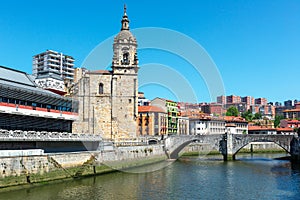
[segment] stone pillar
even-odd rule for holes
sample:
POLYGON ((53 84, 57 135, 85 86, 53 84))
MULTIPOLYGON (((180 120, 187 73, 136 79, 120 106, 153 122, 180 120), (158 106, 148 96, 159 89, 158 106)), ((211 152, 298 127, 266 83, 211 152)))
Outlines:
POLYGON ((300 164, 300 146, 299 137, 295 138, 297 137, 294 137, 291 142, 290 145, 290 152, 293 163, 294 162, 298 163, 299 162, 300 164))
POLYGON ((233 134, 229 133, 225 133, 224 138, 225 145, 224 143, 223 148, 225 147, 225 149, 223 151, 223 157, 224 161, 228 161, 235 160, 235 155, 233 151, 233 134))

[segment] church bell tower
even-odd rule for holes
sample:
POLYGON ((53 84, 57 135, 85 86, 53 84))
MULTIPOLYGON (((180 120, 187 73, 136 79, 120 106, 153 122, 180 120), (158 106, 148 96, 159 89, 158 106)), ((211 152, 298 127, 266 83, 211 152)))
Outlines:
POLYGON ((137 77, 139 66, 138 68, 137 47, 137 43, 136 39, 130 31, 129 26, 129 20, 126 11, 126 6, 124 6, 124 13, 121 22, 121 30, 114 39, 113 48, 112 71, 112 120, 118 126, 112 131, 116 138, 136 137, 136 119, 138 112, 138 81, 137 77))
POLYGON ((114 73, 119 74, 137 74, 138 70, 137 46, 137 42, 135 37, 132 34, 129 29, 129 20, 126 11, 126 6, 124 6, 124 12, 123 17, 121 21, 121 30, 118 35, 114 38, 113 50, 114 54, 113 55, 112 68, 114 73))

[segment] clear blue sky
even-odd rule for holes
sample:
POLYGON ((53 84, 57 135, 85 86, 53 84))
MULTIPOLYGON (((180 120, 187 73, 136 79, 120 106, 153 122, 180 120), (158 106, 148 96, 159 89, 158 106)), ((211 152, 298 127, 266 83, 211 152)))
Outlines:
MULTIPOLYGON (((29 1, 2 1, 0 9, 0 65, 6 66, 31 73, 32 56, 47 49, 51 49, 71 55, 76 58, 76 67, 80 66, 90 51, 107 38, 118 33, 120 29, 120 22, 123 12, 123 4, 126 3, 131 28, 154 27, 166 28, 180 32, 194 39, 206 50, 216 65, 222 77, 226 91, 226 95, 232 94, 244 96, 265 97, 270 101, 283 101, 289 99, 300 99, 299 91, 300 57, 300 1, 286 0, 249 0, 225 1, 221 0, 191 1, 178 1, 174 0, 164 1, 159 0, 145 1, 136 1, 132 0, 122 1, 115 0, 111 1, 61 1, 57 0, 47 1, 27 0, 29 1)), ((139 52, 140 66, 150 63, 161 63, 175 69, 183 74, 188 71, 189 64, 175 55, 162 51, 143 50, 139 52)), ((185 76, 197 93, 197 101, 216 101, 210 99, 205 83, 188 72, 185 76)), ((166 89, 154 84, 141 88, 150 99, 156 96, 173 98, 172 94, 166 89)))

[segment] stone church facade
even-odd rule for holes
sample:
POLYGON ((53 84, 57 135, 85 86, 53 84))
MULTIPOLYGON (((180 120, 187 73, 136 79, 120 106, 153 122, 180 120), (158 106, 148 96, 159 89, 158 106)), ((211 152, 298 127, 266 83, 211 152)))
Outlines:
POLYGON ((75 133, 81 133, 100 134, 103 138, 110 139, 132 138, 136 136, 136 120, 138 113, 138 72, 137 43, 136 39, 129 30, 129 20, 126 11, 126 7, 124 7, 124 14, 121 22, 122 24, 121 30, 114 39, 113 48, 113 56, 111 70, 106 70, 88 71, 76 76, 80 77, 78 81, 73 87, 71 96, 79 100, 79 120, 73 123, 72 131, 75 133))

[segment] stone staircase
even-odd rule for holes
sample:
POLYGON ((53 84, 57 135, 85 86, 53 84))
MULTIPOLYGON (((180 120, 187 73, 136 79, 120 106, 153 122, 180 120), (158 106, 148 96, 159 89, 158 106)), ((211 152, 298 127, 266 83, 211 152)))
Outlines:
POLYGON ((47 156, 47 160, 51 163, 57 168, 64 170, 69 176, 74 177, 74 175, 73 175, 66 169, 58 162, 52 157, 51 156, 47 156))
POLYGON ((96 158, 94 155, 90 155, 92 156, 80 166, 79 170, 75 173, 74 178, 79 178, 88 167, 93 166, 94 162, 95 162, 96 158))

